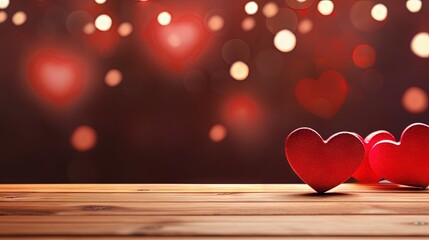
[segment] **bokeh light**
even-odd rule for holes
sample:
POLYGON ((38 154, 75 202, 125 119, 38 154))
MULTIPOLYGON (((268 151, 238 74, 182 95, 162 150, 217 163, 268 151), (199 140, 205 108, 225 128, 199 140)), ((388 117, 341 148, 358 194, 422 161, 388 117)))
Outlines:
POLYGON ((307 9, 311 7, 314 1, 315 0, 285 0, 286 4, 292 9, 301 10, 307 9))
POLYGON ((301 20, 298 25, 298 30, 301 34, 305 34, 309 33, 312 29, 313 27, 313 23, 310 19, 306 18, 306 19, 301 20))
POLYGON ((98 30, 103 31, 107 31, 111 28, 112 24, 112 20, 111 17, 105 14, 102 14, 97 17, 95 21, 95 26, 98 30))
POLYGON ((350 20, 354 27, 355 27, 361 31, 368 32, 374 32, 382 28, 386 23, 386 21, 378 21, 374 19, 371 15, 371 11, 373 8, 375 3, 372 1, 366 0, 362 0, 360 1, 356 1, 353 5, 350 12, 350 20))
POLYGON ((160 13, 159 13, 157 17, 157 20, 159 24, 163 26, 167 26, 171 22, 172 18, 169 12, 165 11, 164 11, 160 13))
POLYGON ((2 23, 6 21, 7 19, 7 13, 3 11, 0 11, 0 23, 2 23))
POLYGON ((318 10, 321 14, 326 16, 332 14, 332 13, 334 10, 334 3, 330 0, 321 0, 318 4, 317 9, 318 7, 318 10))
POLYGON ((72 146, 78 151, 82 152, 87 151, 91 149, 96 145, 97 141, 97 134, 95 130, 92 127, 83 125, 85 126, 80 126, 75 129, 72 134, 71 137, 70 141, 72 146))
POLYGON ((127 22, 123 22, 125 23, 121 23, 118 28, 118 33, 121 37, 125 37, 130 35, 133 31, 133 27, 131 23, 127 22))
POLYGON ((273 34, 275 34, 280 31, 284 29, 288 29, 292 31, 294 31, 297 27, 299 19, 298 18, 297 14, 293 10, 286 8, 281 8, 275 16, 270 18, 266 18, 266 25, 269 31, 273 34))
POLYGON ((245 8, 245 12, 250 15, 255 15, 258 10, 258 4, 256 3, 257 2, 251 1, 247 3, 246 2, 245 8))
POLYGON ((419 57, 424 58, 429 58, 429 32, 420 32, 414 36, 411 42, 411 49, 413 53, 419 57))
POLYGON ((232 78, 238 81, 242 81, 246 79, 248 77, 249 73, 249 68, 247 64, 241 61, 237 61, 233 63, 230 68, 230 74, 232 78))
POLYGON ((96 0, 94 1, 98 4, 102 4, 106 3, 107 0, 96 0))
POLYGON ((225 126, 221 124, 216 124, 212 126, 209 132, 209 138, 214 142, 220 142, 224 140, 227 135, 227 130, 225 126))
POLYGON ((411 87, 407 89, 403 95, 402 102, 403 106, 408 112, 416 114, 421 113, 427 110, 428 104, 428 97, 426 92, 422 89, 418 87, 411 87))
POLYGON ((83 32, 88 35, 92 34, 94 33, 96 29, 95 25, 91 22, 90 22, 86 24, 85 24, 83 28, 83 32))
POLYGON ((275 35, 274 40, 274 45, 279 51, 284 52, 289 52, 293 50, 295 48, 296 44, 296 38, 294 34, 290 31, 286 29, 280 31, 275 35))
POLYGON ((274 2, 269 2, 265 4, 262 9, 262 12, 265 17, 269 18, 273 17, 278 13, 279 9, 278 5, 274 2))
POLYGON ((222 30, 222 29, 224 26, 224 20, 221 16, 217 15, 214 15, 210 17, 207 23, 208 28, 212 31, 216 32, 222 30))
POLYGON ((10 2, 9 0, 0 0, 0 9, 5 9, 9 6, 10 2))
POLYGON ((353 62, 360 68, 368 68, 375 64, 376 58, 376 53, 375 51, 370 45, 366 44, 358 44, 354 49, 352 55, 353 62))
POLYGON ((115 69, 112 69, 108 71, 105 76, 105 80, 104 78, 106 85, 108 85, 110 87, 114 87, 120 84, 122 80, 122 74, 119 70, 115 69))
POLYGON ((412 13, 416 13, 420 11, 422 7, 422 4, 421 0, 407 0, 406 4, 406 8, 412 13))
POLYGON ((241 24, 242 29, 245 31, 249 31, 253 29, 255 27, 256 23, 253 17, 248 17, 244 18, 241 24))
POLYGON ((27 16, 25 12, 21 11, 17 12, 12 16, 12 22, 17 26, 21 25, 25 23, 27 19, 27 16))
POLYGON ((387 18, 388 12, 388 11, 387 7, 383 4, 380 3, 375 5, 374 6, 371 10, 371 16, 377 21, 383 21, 387 18))

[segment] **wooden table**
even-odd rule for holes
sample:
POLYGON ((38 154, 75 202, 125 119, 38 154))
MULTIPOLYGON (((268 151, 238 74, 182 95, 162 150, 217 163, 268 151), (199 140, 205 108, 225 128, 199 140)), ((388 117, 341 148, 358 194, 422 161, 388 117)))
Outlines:
POLYGON ((204 239, 218 240, 223 239, 296 239, 343 239, 349 237, 356 239, 368 237, 380 239, 429 239, 429 190, 420 190, 384 184, 371 185, 344 184, 324 195, 317 195, 305 185, 295 184, 243 185, 124 184, 44 184, 28 185, 8 184, 0 186, 0 239, 112 239, 116 240, 147 239, 199 240, 204 239))

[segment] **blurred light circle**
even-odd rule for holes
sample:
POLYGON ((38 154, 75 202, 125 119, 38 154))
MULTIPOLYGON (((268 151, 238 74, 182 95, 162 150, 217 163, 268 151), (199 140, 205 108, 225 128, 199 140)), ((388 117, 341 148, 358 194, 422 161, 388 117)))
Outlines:
POLYGON ((97 140, 97 136, 96 132, 92 127, 86 126, 78 126, 80 127, 76 128, 72 134, 71 139, 71 144, 76 150, 81 151, 87 151, 93 148, 96 144, 97 140))
POLYGON ((122 73, 118 70, 116 69, 112 69, 108 71, 105 76, 105 83, 110 87, 114 87, 120 84, 122 80, 122 73))
POLYGON ((6 21, 7 19, 7 13, 3 11, 0 11, 0 23, 2 23, 6 21))
POLYGON ((318 6, 317 7, 319 12, 323 15, 329 15, 333 12, 334 8, 334 3, 330 0, 321 0, 318 4, 318 6))
POLYGON ((160 13, 159 13, 157 17, 157 20, 159 24, 163 26, 167 26, 171 22, 172 18, 169 12, 165 11, 164 11, 160 13))
POLYGON ((21 25, 25 23, 27 19, 27 16, 25 12, 21 11, 17 12, 12 16, 12 22, 17 26, 21 25))
POLYGON ((246 2, 245 8, 245 12, 250 15, 255 15, 258 10, 258 4, 256 3, 257 2, 251 1, 247 3, 246 2))
POLYGON ((247 17, 242 21, 241 26, 244 31, 249 31, 253 29, 255 27, 256 23, 254 19, 255 18, 249 17, 247 17))
POLYGON ((107 0, 96 0, 94 1, 98 4, 102 4, 106 3, 107 0))
POLYGON ((278 5, 274 2, 267 2, 262 9, 262 12, 265 17, 269 18, 273 17, 278 13, 279 9, 278 5))
POLYGON ((350 12, 350 21, 352 22, 353 26, 360 30, 361 31, 368 32, 372 32, 378 30, 385 25, 385 21, 379 22, 381 21, 376 21, 371 15, 371 11, 374 6, 375 3, 372 1, 368 1, 362 0, 364 1, 356 1, 353 5, 350 12))
POLYGON ((245 61, 249 60, 250 56, 250 49, 249 45, 245 42, 239 39, 232 39, 225 43, 222 48, 222 56, 225 61, 230 64, 240 60, 245 61))
POLYGON ((10 2, 9 0, 0 0, 0 9, 5 9, 9 6, 10 2))
POLYGON ((295 9, 301 10, 302 9, 306 9, 310 8, 314 1, 315 0, 286 0, 286 3, 290 8, 295 9))
POLYGON ((367 69, 363 71, 360 77, 360 80, 361 84, 365 90, 376 92, 382 89, 384 84, 384 79, 383 75, 379 70, 371 68, 372 69, 367 69))
POLYGON ((360 68, 368 68, 372 66, 375 63, 376 59, 376 53, 375 51, 370 45, 366 44, 358 44, 354 49, 352 55, 353 62, 360 68))
POLYGON ((231 77, 238 81, 242 81, 246 79, 248 77, 249 73, 249 68, 247 64, 241 61, 237 61, 233 63, 230 68, 230 73, 231 77))
POLYGON ((298 25, 298 31, 302 34, 306 34, 310 32, 312 30, 313 26, 313 22, 309 19, 304 19, 300 21, 298 25))
POLYGON ((429 58, 429 32, 420 32, 414 36, 411 42, 411 49, 413 53, 419 57, 424 58, 429 58))
POLYGON ((97 17, 95 21, 95 26, 98 30, 103 31, 107 31, 111 28, 112 24, 112 20, 111 17, 105 14, 102 14, 97 17))
POLYGON ((82 30, 87 23, 93 21, 93 19, 91 15, 87 12, 86 11, 78 10, 79 11, 74 11, 67 16, 66 23, 67 28, 70 33, 78 35, 82 34, 82 30))
POLYGON ((427 110, 428 104, 428 97, 425 91, 418 87, 411 87, 407 89, 403 95, 402 103, 404 108, 409 112, 412 113, 421 113, 427 110))
POLYGON ((275 34, 281 30, 286 29, 288 29, 292 31, 296 30, 298 23, 298 17, 294 11, 290 9, 286 8, 283 8, 279 10, 279 11, 274 17, 266 19, 266 25, 269 31, 273 34, 275 34))
POLYGON ((371 16, 377 21, 384 21, 386 19, 388 14, 388 10, 386 6, 380 3, 375 5, 374 6, 371 10, 371 16))
POLYGON ((421 0, 409 0, 406 2, 406 6, 408 10, 412 13, 416 13, 420 11, 422 7, 422 3, 421 0))
POLYGON ((212 31, 216 32, 221 30, 223 28, 224 24, 224 20, 221 16, 217 15, 214 15, 210 17, 207 23, 208 28, 212 31))
POLYGON ((125 23, 121 23, 118 28, 118 33, 121 37, 125 37, 130 35, 133 31, 133 27, 131 23, 127 22, 123 22, 125 23))
POLYGON ((94 33, 96 29, 94 24, 92 22, 88 22, 90 23, 85 24, 83 28, 83 31, 84 33, 89 35, 94 33))
POLYGON ((224 140, 227 135, 227 130, 225 126, 221 124, 216 124, 212 126, 209 132, 209 138, 214 142, 220 142, 224 140))
POLYGON ((275 35, 274 40, 274 45, 279 51, 284 52, 289 52, 293 50, 295 48, 296 44, 296 38, 294 34, 290 31, 285 29, 280 31, 275 35))

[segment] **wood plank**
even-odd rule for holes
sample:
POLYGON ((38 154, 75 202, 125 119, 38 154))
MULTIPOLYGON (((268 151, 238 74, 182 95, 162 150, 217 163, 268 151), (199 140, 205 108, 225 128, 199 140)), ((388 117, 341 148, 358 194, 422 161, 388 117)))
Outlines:
POLYGON ((11 220, 7 223, 3 221, 0 225, 0 235, 48 235, 115 236, 137 236, 141 235, 150 236, 387 236, 429 236, 429 216, 353 216, 334 215, 330 216, 164 216, 153 216, 149 217, 141 216, 88 216, 84 217, 78 216, 38 216, 37 220, 33 217, 5 217, 11 220))
POLYGON ((135 202, 87 202, 83 203, 69 202, 0 202, 0 215, 12 216, 13 215, 26 215, 30 216, 49 215, 77 215, 81 216, 96 215, 104 216, 107 215, 145 215, 149 216, 158 215, 166 216, 170 215, 191 216, 195 216, 202 215, 206 216, 217 215, 328 215, 332 214, 337 215, 382 215, 429 215, 429 202, 417 202, 413 203, 405 202, 349 202, 339 205, 339 202, 313 202, 309 204, 305 202, 196 202, 190 203, 172 202, 168 203, 154 202, 141 203, 135 202))

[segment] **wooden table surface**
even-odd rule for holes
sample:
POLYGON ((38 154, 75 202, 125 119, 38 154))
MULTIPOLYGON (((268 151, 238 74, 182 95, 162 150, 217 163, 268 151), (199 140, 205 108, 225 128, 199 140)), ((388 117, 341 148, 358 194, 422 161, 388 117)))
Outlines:
POLYGON ((70 239, 111 239, 115 240, 154 239, 190 240, 251 239, 343 239, 351 237, 355 239, 371 238, 382 239, 429 239, 429 190, 420 190, 385 184, 371 185, 344 184, 323 195, 315 195, 309 187, 301 184, 233 185, 145 184, 0 184, 0 239, 70 239))

